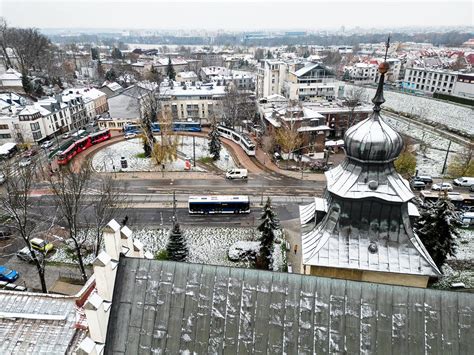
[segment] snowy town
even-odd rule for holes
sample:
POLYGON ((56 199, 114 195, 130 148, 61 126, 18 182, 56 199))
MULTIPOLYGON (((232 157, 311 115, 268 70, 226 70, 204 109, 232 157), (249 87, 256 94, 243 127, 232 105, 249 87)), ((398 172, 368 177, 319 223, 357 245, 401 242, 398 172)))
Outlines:
POLYGON ((376 1, 250 1, 142 2, 86 1, 57 2, 4 0, 0 6, 0 338, 0 354, 344 354, 391 354, 471 354, 474 350, 474 8, 473 2, 376 1), (426 22, 418 23, 421 10, 426 22))

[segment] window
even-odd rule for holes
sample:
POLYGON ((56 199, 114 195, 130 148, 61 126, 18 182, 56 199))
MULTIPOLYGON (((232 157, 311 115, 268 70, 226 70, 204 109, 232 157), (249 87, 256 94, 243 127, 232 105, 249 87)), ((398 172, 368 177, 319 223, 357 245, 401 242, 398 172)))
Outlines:
POLYGON ((6 124, 0 124, 0 129, 9 129, 9 126, 6 124))
POLYGON ((34 140, 38 140, 42 138, 42 136, 41 131, 36 131, 38 132, 33 132, 33 138, 34 140))
POLYGON ((11 138, 11 134, 0 134, 0 139, 4 139, 11 138))
POLYGON ((32 131, 36 131, 40 130, 40 127, 38 122, 34 122, 36 123, 30 123, 30 126, 32 131))

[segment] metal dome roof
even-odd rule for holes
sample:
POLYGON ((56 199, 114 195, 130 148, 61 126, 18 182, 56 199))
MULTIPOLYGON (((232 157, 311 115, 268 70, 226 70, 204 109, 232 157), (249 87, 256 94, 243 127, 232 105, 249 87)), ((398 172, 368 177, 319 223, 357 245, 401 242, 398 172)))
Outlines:
POLYGON ((372 100, 374 104, 373 112, 369 117, 346 131, 344 138, 347 157, 363 162, 384 163, 392 161, 396 159, 400 153, 403 147, 403 140, 401 136, 387 124, 383 121, 380 115, 381 106, 385 101, 383 94, 384 75, 388 69, 388 63, 384 62, 379 66, 380 78, 376 94, 372 100))

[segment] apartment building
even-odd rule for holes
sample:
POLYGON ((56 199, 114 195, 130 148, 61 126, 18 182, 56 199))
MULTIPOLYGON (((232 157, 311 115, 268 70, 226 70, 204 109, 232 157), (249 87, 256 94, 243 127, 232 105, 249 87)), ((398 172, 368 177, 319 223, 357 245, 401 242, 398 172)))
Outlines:
POLYGON ((160 91, 163 109, 171 112, 173 119, 178 121, 193 120, 202 122, 203 120, 209 122, 215 115, 219 115, 222 110, 222 100, 226 93, 226 86, 222 85, 218 86, 212 83, 206 84, 197 84, 195 86, 187 85, 183 86, 175 85, 173 87, 167 86, 161 86, 160 91))
POLYGON ((455 83, 453 93, 454 96, 463 97, 467 98, 474 99, 474 74, 459 74, 455 83))
POLYGON ((291 100, 310 101, 317 101, 324 100, 331 101, 339 97, 344 86, 342 82, 336 81, 335 74, 321 63, 308 63, 307 65, 295 71, 289 71, 287 80, 284 84, 284 90, 285 96, 291 100))
POLYGON ((447 94, 452 94, 459 74, 458 72, 426 68, 407 68, 405 74, 403 87, 415 90, 423 91, 429 93, 435 93, 435 92, 447 94))
POLYGON ((256 93, 258 98, 267 97, 273 95, 280 95, 283 89, 284 83, 287 77, 287 70, 288 68, 285 62, 277 60, 265 60, 260 62, 260 65, 257 69, 257 78, 256 93))
POLYGON ((378 66, 376 64, 368 63, 357 63, 352 66, 348 66, 344 67, 344 72, 348 74, 348 79, 358 84, 373 83, 376 81, 377 75, 377 70, 378 66))

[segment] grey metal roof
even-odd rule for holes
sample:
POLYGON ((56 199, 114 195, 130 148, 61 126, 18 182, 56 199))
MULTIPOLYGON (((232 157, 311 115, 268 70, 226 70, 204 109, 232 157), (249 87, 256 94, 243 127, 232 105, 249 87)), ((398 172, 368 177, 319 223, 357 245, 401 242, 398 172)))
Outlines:
POLYGON ((285 354, 367 353, 378 354, 469 354, 474 347, 474 294, 355 282, 302 275, 204 265, 129 258, 122 257, 119 264, 105 350, 106 354, 137 354, 156 353, 179 354, 231 354, 250 353, 285 354))
POLYGON ((75 299, 62 296, 47 295, 9 291, 0 291, 0 354, 64 354, 69 351, 71 346, 78 331, 74 326, 76 320, 75 299))
POLYGON ((413 199, 414 195, 410 188, 409 183, 398 174, 395 169, 393 163, 379 164, 367 164, 351 160, 346 158, 341 164, 325 173, 327 181, 327 190, 332 193, 348 199, 357 199, 374 197, 389 202, 396 202, 400 203, 407 202, 413 199), (376 182, 376 188, 371 188, 372 182, 376 182))
POLYGON ((409 218, 407 204, 386 204, 375 199, 350 200, 334 197, 329 204, 328 213, 318 225, 307 228, 303 226, 302 242, 303 264, 309 265, 408 274, 418 275, 437 276, 441 274, 435 264, 419 239, 413 232, 409 218), (376 252, 369 250, 369 244, 377 247, 376 252))

